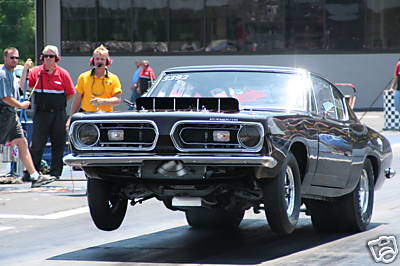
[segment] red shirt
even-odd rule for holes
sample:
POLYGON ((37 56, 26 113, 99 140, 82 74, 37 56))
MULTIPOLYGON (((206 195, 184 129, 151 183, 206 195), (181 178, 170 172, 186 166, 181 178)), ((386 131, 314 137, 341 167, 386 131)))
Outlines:
POLYGON ((139 78, 145 78, 153 80, 157 79, 156 78, 155 74, 153 70, 150 66, 146 67, 143 67, 140 72, 139 74, 139 78))
POLYGON ((397 62, 394 74, 396 76, 400 76, 400 61, 398 62, 397 62))
POLYGON ((41 65, 33 68, 29 71, 29 87, 33 88, 37 82, 35 90, 38 92, 58 94, 62 94, 65 92, 66 95, 70 95, 75 94, 75 88, 69 73, 64 69, 56 65, 56 69, 50 74, 43 70, 45 66, 41 65))

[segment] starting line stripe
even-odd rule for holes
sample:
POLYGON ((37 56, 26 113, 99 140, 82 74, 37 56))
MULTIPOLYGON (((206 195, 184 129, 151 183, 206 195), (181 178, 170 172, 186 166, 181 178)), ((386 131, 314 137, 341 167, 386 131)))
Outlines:
MULTIPOLYGON (((30 219, 49 220, 59 219, 63 218, 80 214, 89 212, 89 208, 87 207, 82 207, 80 208, 75 209, 44 215, 33 215, 13 214, 0 214, 0 219, 30 219)), ((1 229, 3 227, 0 227, 0 231, 1 229)))
POLYGON ((397 148, 400 147, 400 143, 395 143, 397 144, 391 144, 392 149, 393 148, 397 148))
POLYGON ((15 229, 15 227, 0 226, 0 231, 11 230, 11 229, 15 229))

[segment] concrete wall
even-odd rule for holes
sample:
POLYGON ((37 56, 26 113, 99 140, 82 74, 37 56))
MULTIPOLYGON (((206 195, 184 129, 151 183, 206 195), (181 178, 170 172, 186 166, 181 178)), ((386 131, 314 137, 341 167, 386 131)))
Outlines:
MULTIPOLYGON (((130 81, 135 67, 134 62, 137 60, 148 59, 156 74, 159 74, 163 69, 176 66, 199 65, 228 64, 241 64, 287 66, 302 67, 319 74, 333 82, 349 82, 354 84, 358 89, 357 98, 356 109, 365 109, 370 107, 375 98, 379 96, 378 100, 371 106, 375 109, 383 109, 383 100, 382 91, 392 78, 396 61, 400 56, 397 54, 327 54, 323 55, 261 55, 197 56, 156 56, 148 57, 126 56, 119 56, 113 57, 113 64, 110 68, 110 71, 118 75, 120 78, 124 92, 123 97, 129 99, 130 95, 130 81)), ((60 47, 60 31, 61 27, 60 16, 60 0, 53 0, 51 1, 45 1, 46 5, 45 16, 45 44, 54 44, 60 47)), ((89 61, 90 55, 79 57, 65 56, 59 64, 70 72, 73 79, 76 82, 78 75, 89 68, 89 61)), ((115 109, 120 110, 128 109, 126 104, 122 104, 115 109)))
MULTIPOLYGON (((267 65, 282 66, 292 66, 304 68, 319 74, 324 77, 333 82, 346 82, 353 83, 357 89, 357 96, 356 109, 365 109, 371 107, 375 109, 383 109, 383 97, 382 91, 392 78, 395 64, 398 58, 397 54, 338 54, 334 55, 266 55, 244 56, 167 56, 143 57, 125 56, 113 57, 113 64, 110 68, 110 71, 118 75, 121 81, 122 87, 124 91, 123 97, 129 99, 130 95, 130 81, 135 68, 134 61, 147 58, 157 75, 164 69, 169 67, 195 65, 232 64, 267 65), (372 107, 371 105, 376 97, 379 97, 372 107)), ((89 69, 89 56, 85 57, 63 57, 60 65, 67 69, 75 82, 80 73, 89 69)), ((116 110, 123 110, 127 109, 126 104, 121 104, 116 110)))

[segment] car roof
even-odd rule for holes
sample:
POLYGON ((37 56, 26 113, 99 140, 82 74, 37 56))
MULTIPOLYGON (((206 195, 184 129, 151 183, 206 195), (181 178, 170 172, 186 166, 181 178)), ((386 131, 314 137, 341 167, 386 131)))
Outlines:
POLYGON ((296 73, 303 73, 307 72, 303 69, 291 67, 270 66, 252 65, 201 65, 197 66, 185 66, 169 68, 163 71, 168 73, 173 72, 180 72, 213 71, 253 71, 260 72, 258 71, 267 72, 273 72, 296 73))

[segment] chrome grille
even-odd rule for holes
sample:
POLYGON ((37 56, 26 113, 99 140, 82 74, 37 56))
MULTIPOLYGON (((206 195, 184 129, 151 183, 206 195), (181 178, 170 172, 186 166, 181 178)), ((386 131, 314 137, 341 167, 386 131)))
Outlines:
POLYGON ((238 138, 238 133, 241 127, 246 124, 246 125, 253 124, 260 127, 263 133, 262 127, 259 123, 247 122, 225 121, 180 121, 175 124, 172 129, 170 135, 175 147, 180 151, 206 151, 235 152, 257 152, 261 149, 261 145, 256 148, 247 148, 242 146, 238 138), (223 142, 214 140, 213 135, 214 131, 220 131, 229 132, 230 137, 229 141, 223 142))
MULTIPOLYGON (((98 128, 100 136, 96 144, 90 147, 76 147, 81 150, 115 150, 146 151, 153 150, 157 142, 159 135, 158 129, 156 125, 153 121, 143 120, 137 120, 133 121, 127 120, 115 120, 111 121, 107 120, 96 120, 94 121, 78 121, 74 124, 74 128, 77 128, 81 125, 90 123, 94 125, 98 128), (110 140, 108 134, 109 130, 121 130, 123 133, 123 140, 119 141, 110 140)), ((71 134, 72 140, 77 137, 75 134, 71 134)), ((79 141, 74 141, 75 143, 79 143, 79 141)))

